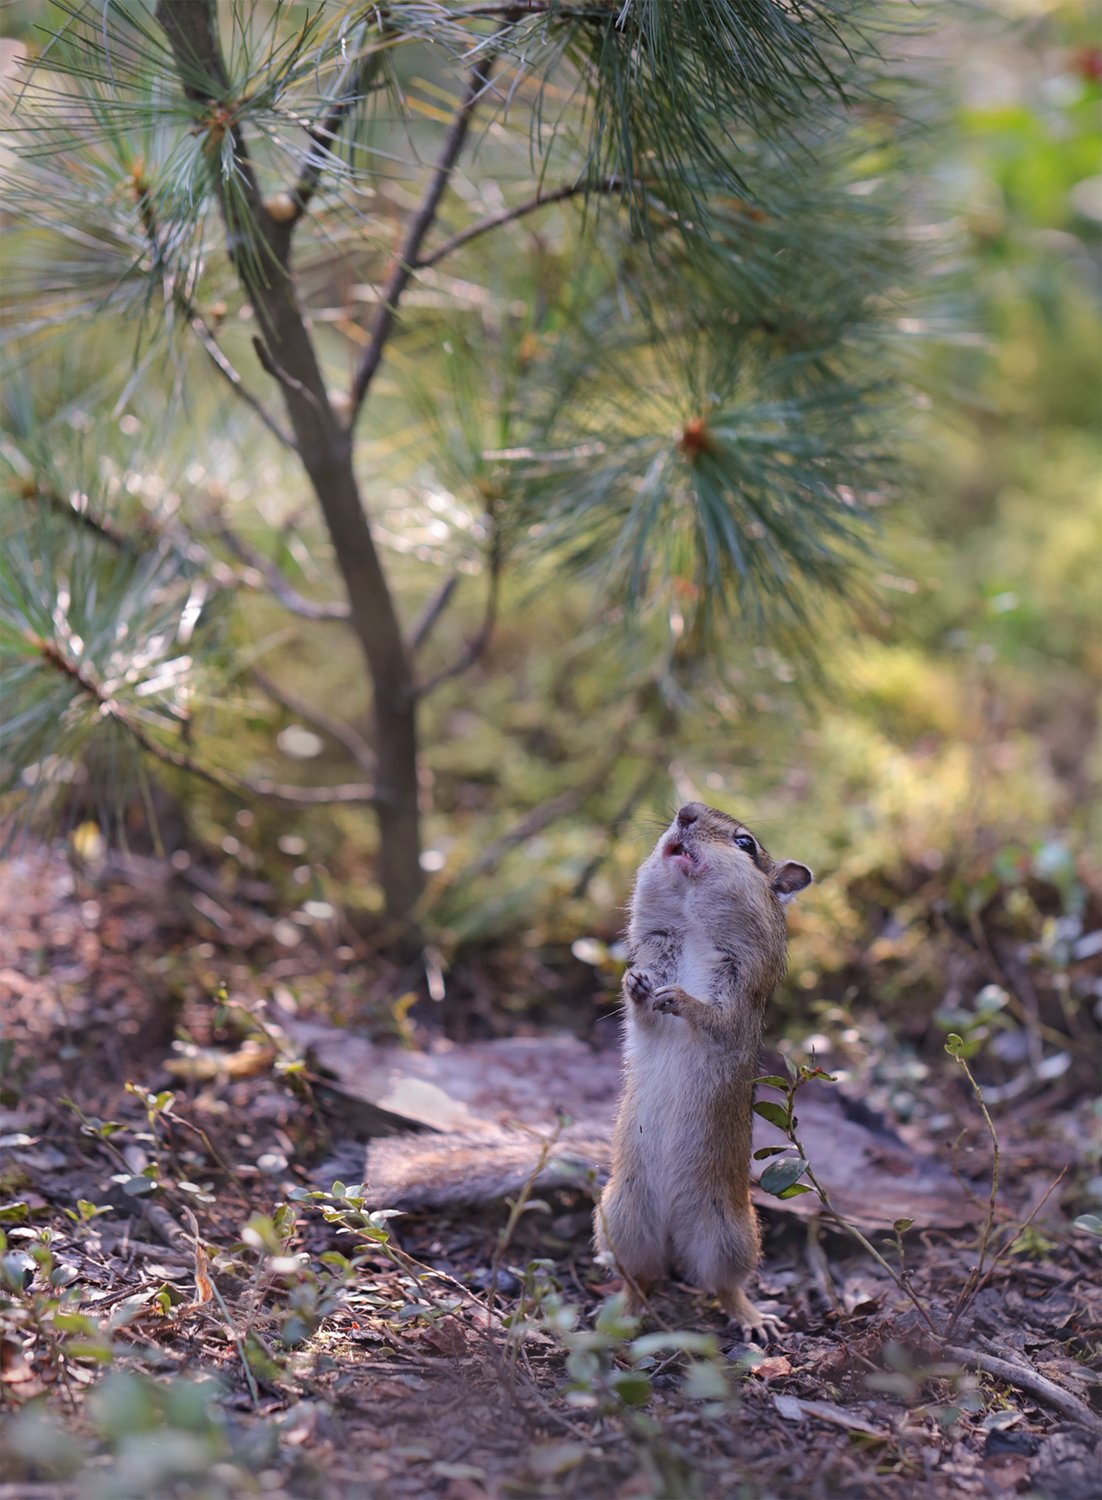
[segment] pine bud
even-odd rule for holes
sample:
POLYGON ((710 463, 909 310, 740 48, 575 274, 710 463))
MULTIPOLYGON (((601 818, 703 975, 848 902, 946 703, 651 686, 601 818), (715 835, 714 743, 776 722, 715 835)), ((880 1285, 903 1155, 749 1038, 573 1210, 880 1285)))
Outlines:
POLYGON ((286 192, 281 192, 270 196, 264 200, 264 207, 269 217, 276 223, 289 223, 296 215, 298 210, 294 198, 286 192))

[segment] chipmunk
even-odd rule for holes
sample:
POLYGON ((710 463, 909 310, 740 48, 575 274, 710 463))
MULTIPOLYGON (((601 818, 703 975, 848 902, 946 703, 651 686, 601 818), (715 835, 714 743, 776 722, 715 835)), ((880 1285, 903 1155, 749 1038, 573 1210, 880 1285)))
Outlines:
MULTIPOLYGON (((594 1213, 597 1250, 617 1267, 627 1284, 629 1309, 637 1312, 650 1289, 674 1264, 695 1284, 716 1295, 725 1311, 747 1329, 762 1335, 766 1322, 746 1296, 745 1285, 760 1256, 759 1230, 750 1198, 752 1107, 765 1004, 787 967, 784 905, 813 880, 810 870, 799 862, 774 860, 743 822, 695 801, 684 805, 637 873, 628 926, 629 966, 624 976, 625 1080, 611 1146, 611 1171, 594 1213)), ((564 1130, 538 1167, 536 1142, 521 1131, 487 1131, 447 1137, 401 1137, 378 1141, 370 1147, 367 1177, 372 1197, 384 1206, 412 1209, 483 1202, 529 1185, 541 1188, 601 1175, 609 1156, 607 1136, 581 1122, 564 1130)))
POLYGON ((784 905, 813 880, 809 868, 794 861, 775 862, 741 821, 695 801, 684 805, 637 874, 628 933, 630 961, 623 983, 625 1006, 625 1080, 613 1137, 611 1174, 594 1213, 596 1248, 615 1264, 628 1284, 628 1307, 635 1311, 672 1262, 691 1282, 716 1295, 725 1313, 760 1336, 767 1322, 746 1296, 745 1285, 760 1257, 760 1235, 749 1192, 753 1094, 766 1002, 787 968, 784 905))

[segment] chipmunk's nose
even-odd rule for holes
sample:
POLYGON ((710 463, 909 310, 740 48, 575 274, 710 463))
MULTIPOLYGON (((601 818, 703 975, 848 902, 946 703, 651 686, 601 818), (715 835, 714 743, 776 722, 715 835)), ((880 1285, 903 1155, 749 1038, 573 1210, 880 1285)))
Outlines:
POLYGON ((677 822, 682 827, 687 827, 694 823, 700 817, 704 810, 703 804, 691 802, 683 805, 677 813, 677 822))

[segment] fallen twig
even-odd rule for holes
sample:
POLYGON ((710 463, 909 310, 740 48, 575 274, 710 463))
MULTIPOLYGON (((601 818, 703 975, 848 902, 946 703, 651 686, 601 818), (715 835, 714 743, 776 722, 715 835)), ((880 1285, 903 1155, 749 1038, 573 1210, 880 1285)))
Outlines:
POLYGON ((947 1356, 1026 1392, 1058 1412, 1070 1421, 1102 1436, 1102 1419, 1098 1416, 1077 1397, 1027 1366, 977 1350, 970 1350, 946 1344, 943 1352, 947 1356))

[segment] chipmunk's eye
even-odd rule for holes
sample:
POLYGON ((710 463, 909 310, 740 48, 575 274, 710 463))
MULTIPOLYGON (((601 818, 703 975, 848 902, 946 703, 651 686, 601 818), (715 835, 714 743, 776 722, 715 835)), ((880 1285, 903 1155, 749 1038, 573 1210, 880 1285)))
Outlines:
POLYGON ((752 836, 744 833, 741 833, 734 836, 734 842, 736 846, 751 854, 755 853, 756 847, 756 842, 752 836))

